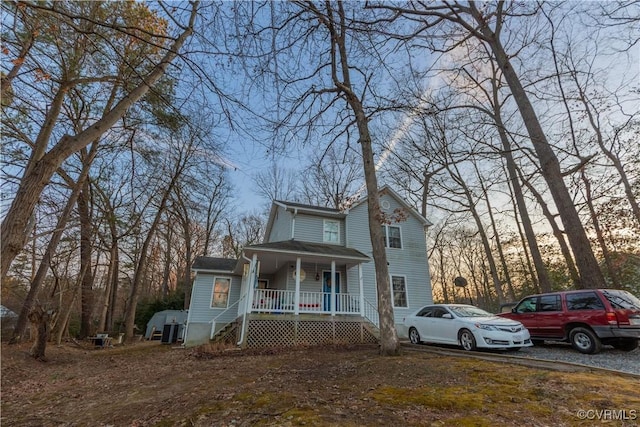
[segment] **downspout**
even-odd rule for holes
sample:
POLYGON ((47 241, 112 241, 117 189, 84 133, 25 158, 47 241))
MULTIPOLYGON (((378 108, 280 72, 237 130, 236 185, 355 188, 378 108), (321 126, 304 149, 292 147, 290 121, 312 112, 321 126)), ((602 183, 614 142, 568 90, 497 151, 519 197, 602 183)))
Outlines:
POLYGON ((364 297, 364 293, 363 274, 362 263, 358 263, 358 273, 359 289, 360 309, 360 313, 362 317, 365 317, 365 308, 364 306, 365 302, 364 297))
POLYGON ((298 209, 294 207, 294 211, 292 220, 291 235, 291 239, 294 240, 295 240, 295 220, 297 215, 298 209))
MULTIPOLYGON (((184 330, 183 340, 181 346, 186 348, 186 344, 188 335, 188 329, 191 319, 192 311, 190 306, 188 310, 188 311, 186 324, 184 330)), ((195 283, 197 276, 197 271, 192 284, 191 294, 193 295, 195 284, 195 283)))
POLYGON ((247 315, 252 305, 253 294, 253 290, 255 285, 255 280, 257 260, 257 254, 254 253, 252 259, 247 258, 243 253, 241 257, 250 262, 250 269, 247 287, 247 292, 246 305, 245 309, 243 313, 243 319, 240 337, 236 345, 241 345, 244 341, 245 336, 245 332, 247 328, 247 320, 246 322, 247 315))

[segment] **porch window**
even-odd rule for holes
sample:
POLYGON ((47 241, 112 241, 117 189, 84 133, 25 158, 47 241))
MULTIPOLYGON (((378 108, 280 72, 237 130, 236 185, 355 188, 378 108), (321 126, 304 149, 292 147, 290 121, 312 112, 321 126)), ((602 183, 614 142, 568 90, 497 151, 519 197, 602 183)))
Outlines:
POLYGON ((404 276, 392 276, 392 290, 394 305, 394 307, 408 307, 407 301, 406 282, 404 276))
POLYGON ((388 225, 383 225, 382 228, 383 234, 385 241, 385 247, 392 248, 402 248, 402 242, 400 228, 401 227, 388 225))
POLYGON ((333 220, 324 220, 324 224, 323 241, 326 243, 340 243, 339 232, 340 234, 340 222, 333 220))
POLYGON ((211 306, 213 308, 226 308, 228 305, 229 294, 231 279, 222 277, 215 277, 213 291, 211 306))

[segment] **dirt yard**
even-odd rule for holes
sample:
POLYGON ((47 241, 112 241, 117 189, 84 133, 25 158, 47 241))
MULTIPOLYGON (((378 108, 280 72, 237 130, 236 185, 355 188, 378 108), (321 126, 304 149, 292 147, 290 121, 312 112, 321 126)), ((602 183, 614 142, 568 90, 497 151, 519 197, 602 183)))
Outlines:
POLYGON ((376 347, 366 346, 249 351, 215 351, 211 348, 179 349, 156 341, 96 350, 88 345, 47 346, 47 362, 35 361, 28 356, 28 346, 9 346, 2 343, 1 426, 244 426, 249 425, 422 426, 583 426, 587 415, 594 417, 602 410, 622 411, 625 419, 606 424, 632 426, 640 424, 640 385, 637 378, 590 372, 558 372, 466 358, 407 351, 396 357, 379 357, 376 347))

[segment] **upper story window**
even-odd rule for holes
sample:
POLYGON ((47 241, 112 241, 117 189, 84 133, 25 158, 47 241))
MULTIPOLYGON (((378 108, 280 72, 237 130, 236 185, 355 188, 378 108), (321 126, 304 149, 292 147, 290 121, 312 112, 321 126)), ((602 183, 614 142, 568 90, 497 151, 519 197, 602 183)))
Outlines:
POLYGON ((383 234, 385 241, 385 247, 392 248, 402 248, 402 242, 400 228, 401 227, 389 225, 383 225, 383 234))
POLYGON ((323 238, 324 243, 340 243, 340 225, 339 221, 333 220, 328 220, 324 219, 323 238))

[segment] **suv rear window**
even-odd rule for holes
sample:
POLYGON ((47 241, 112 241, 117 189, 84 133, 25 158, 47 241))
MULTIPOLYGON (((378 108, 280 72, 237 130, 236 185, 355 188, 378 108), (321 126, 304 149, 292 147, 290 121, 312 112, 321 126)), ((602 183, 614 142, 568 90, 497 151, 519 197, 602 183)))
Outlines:
POLYGON ((640 300, 632 294, 626 291, 618 290, 603 290, 602 292, 605 297, 611 304, 614 309, 625 309, 640 310, 640 300))
POLYGON ((595 292, 581 292, 579 293, 575 293, 567 294, 566 296, 567 310, 603 310, 604 306, 601 300, 600 300, 595 292))

